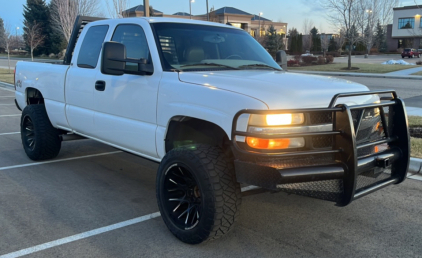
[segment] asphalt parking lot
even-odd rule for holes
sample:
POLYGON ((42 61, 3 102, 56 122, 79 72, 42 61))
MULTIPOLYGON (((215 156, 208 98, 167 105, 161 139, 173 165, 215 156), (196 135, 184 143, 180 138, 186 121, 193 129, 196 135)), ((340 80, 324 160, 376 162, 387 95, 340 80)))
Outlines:
POLYGON ((14 92, 0 88, 0 258, 26 256, 31 257, 226 257, 422 257, 422 181, 408 179, 401 185, 388 187, 361 199, 344 208, 337 207, 332 203, 288 194, 248 191, 244 192, 241 215, 235 230, 222 239, 195 246, 187 245, 179 241, 169 232, 159 216, 155 196, 155 174, 158 164, 143 159, 91 140, 64 142, 59 156, 52 161, 36 163, 27 158, 22 148, 19 131, 20 113, 14 105, 14 92))

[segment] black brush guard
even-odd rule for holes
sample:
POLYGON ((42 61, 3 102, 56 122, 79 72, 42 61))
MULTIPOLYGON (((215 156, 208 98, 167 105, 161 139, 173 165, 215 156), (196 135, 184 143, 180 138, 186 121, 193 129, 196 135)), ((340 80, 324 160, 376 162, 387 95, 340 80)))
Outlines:
POLYGON ((365 92, 344 93, 335 95, 328 108, 281 110, 242 110, 235 115, 233 122, 232 139, 235 156, 235 168, 238 182, 259 186, 271 190, 279 190, 287 192, 336 202, 340 206, 344 206, 357 199, 391 184, 401 183, 406 178, 410 157, 409 137, 407 117, 404 102, 398 98, 395 91, 369 91, 365 92), (241 131, 236 131, 237 121, 242 114, 281 114, 283 113, 302 113, 311 115, 324 113, 332 114, 333 131, 319 132, 271 134, 260 134, 241 131), (322 149, 309 149, 304 151, 268 152, 246 147, 236 140, 236 136, 245 137, 254 137, 266 139, 274 139, 298 137, 304 137, 306 141, 319 137, 332 137, 330 147, 322 149), (334 106, 339 98, 374 94, 392 94, 387 98, 381 98, 381 103, 349 106, 343 104, 334 106), (379 138, 357 139, 357 135, 369 128, 362 129, 373 117, 369 116, 367 110, 380 110, 376 118, 380 120, 376 125, 382 127, 382 134, 379 138), (374 149, 376 146, 386 146, 382 151, 365 153, 365 150, 374 149), (281 169, 277 162, 288 165, 281 169))

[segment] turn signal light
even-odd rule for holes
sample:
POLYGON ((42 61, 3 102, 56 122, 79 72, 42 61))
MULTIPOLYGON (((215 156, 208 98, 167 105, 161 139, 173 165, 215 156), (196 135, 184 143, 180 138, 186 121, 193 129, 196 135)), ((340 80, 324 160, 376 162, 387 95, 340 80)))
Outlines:
POLYGON ((304 138, 293 138, 271 139, 265 139, 252 137, 248 137, 247 136, 246 141, 249 147, 257 149, 280 149, 295 148, 304 147, 305 143, 304 138))

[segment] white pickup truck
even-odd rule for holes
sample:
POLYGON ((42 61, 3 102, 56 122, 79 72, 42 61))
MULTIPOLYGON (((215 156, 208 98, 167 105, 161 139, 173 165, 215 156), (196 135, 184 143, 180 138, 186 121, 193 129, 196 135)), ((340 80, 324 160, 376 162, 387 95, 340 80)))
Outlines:
POLYGON ((156 184, 158 205, 164 222, 172 233, 184 242, 194 244, 220 237, 231 230, 238 216, 241 203, 240 183, 256 186, 275 191, 283 191, 336 202, 338 206, 344 206, 356 199, 391 184, 398 184, 404 180, 409 165, 409 138, 407 120, 403 102, 394 91, 369 92, 366 86, 344 80, 285 72, 258 42, 244 30, 222 24, 182 19, 156 18, 134 18, 98 20, 78 16, 63 64, 17 62, 15 78, 17 108, 22 109, 21 128, 23 148, 31 160, 51 159, 58 155, 63 140, 81 137, 93 139, 159 163, 156 184))

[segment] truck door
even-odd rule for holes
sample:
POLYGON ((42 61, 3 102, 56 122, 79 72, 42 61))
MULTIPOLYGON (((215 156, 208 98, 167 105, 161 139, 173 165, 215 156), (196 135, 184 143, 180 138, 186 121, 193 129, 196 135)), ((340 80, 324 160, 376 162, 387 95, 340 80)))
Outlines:
POLYGON ((98 61, 103 43, 109 27, 108 25, 98 25, 89 28, 85 35, 81 34, 83 40, 78 52, 78 45, 75 49, 75 53, 80 53, 76 56, 74 56, 66 77, 65 91, 66 103, 66 114, 70 127, 77 132, 87 135, 91 135, 94 129, 94 125, 93 121, 94 115, 94 92, 95 78, 99 70, 98 61))
MULTIPOLYGON (((156 71, 151 75, 143 75, 126 73, 121 76, 106 75, 99 72, 96 78, 96 84, 98 86, 94 92, 94 99, 96 112, 94 117, 95 137, 122 148, 141 155, 152 157, 158 157, 155 144, 156 118, 156 109, 158 88, 161 72, 156 71)), ((144 58, 148 63, 152 63, 150 49, 143 28, 137 24, 120 24, 115 29, 110 40, 124 44, 126 48, 127 58, 138 59, 144 58)), ((137 71, 137 64, 126 62, 126 70, 130 70, 137 71)))

